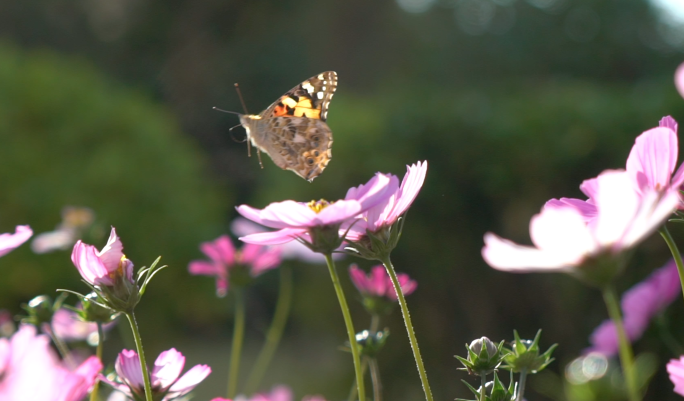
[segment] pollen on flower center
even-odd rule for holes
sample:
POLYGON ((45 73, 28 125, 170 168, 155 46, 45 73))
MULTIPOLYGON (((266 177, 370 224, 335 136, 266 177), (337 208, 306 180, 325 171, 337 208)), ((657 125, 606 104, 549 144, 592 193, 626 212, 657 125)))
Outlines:
POLYGON ((319 213, 324 209, 332 204, 333 203, 326 201, 328 200, 321 199, 317 201, 312 201, 307 204, 308 207, 312 210, 317 213, 319 213))

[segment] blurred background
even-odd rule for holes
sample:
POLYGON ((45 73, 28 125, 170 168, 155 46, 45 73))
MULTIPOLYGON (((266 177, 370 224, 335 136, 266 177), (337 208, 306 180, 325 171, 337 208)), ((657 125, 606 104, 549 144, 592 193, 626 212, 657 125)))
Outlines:
MULTIPOLYGON (((79 0, 0 0, 0 232, 12 231, 16 224, 30 224, 36 233, 51 231, 61 222, 63 206, 91 207, 96 221, 85 240, 103 247, 110 224, 116 227, 129 258, 141 268, 160 256, 169 267, 154 280, 138 311, 148 359, 174 346, 188 357, 188 364, 209 363, 215 372, 195 391, 197 401, 224 395, 232 324, 233 297, 217 298, 212 278, 189 276, 188 261, 204 258, 197 246, 227 232, 239 203, 261 207, 278 200, 338 199, 378 171, 404 176, 405 165, 428 159, 428 178, 407 219, 402 240, 393 255, 396 267, 418 281, 418 290, 408 300, 436 400, 471 396, 461 380, 477 381, 460 371, 454 354, 464 355, 464 343, 485 335, 495 340, 512 339, 513 329, 529 339, 541 328, 543 349, 557 342, 556 360, 543 375, 531 378, 527 400, 581 401, 622 399, 605 392, 607 380, 572 386, 566 381, 565 366, 581 354, 594 327, 608 316, 599 292, 565 275, 512 275, 490 269, 480 257, 483 234, 489 230, 522 243, 529 243, 528 221, 550 197, 581 197, 578 184, 608 168, 623 168, 634 138, 666 115, 684 120, 684 102, 673 86, 674 69, 684 58, 684 3, 676 0, 383 0, 379 1, 79 0), (211 110, 213 106, 242 111, 232 83, 239 82, 249 111, 256 114, 300 81, 327 69, 337 71, 340 82, 327 119, 334 134, 333 161, 312 184, 264 159, 264 170, 228 132, 238 118, 211 110)), ((295 283, 293 310, 282 344, 262 387, 288 383, 298 395, 321 393, 331 400, 345 399, 353 380, 351 357, 338 349, 347 336, 325 266, 291 261, 295 283)), ((0 306, 18 315, 21 303, 59 288, 86 291, 69 259, 70 249, 37 255, 26 245, 0 259, 0 306)), ((420 400, 423 396, 399 311, 384 321, 392 334, 379 360, 387 400, 420 400)), ((248 322, 244 366, 249 369, 271 318, 278 289, 278 272, 265 273, 248 292, 248 322)), ((653 326, 635 346, 656 370, 646 400, 676 400, 664 364, 675 356, 661 341, 662 330, 653 326)), ((668 261, 668 249, 656 236, 642 245, 617 285, 622 292, 668 261)), ((346 257, 338 265, 360 331, 369 321, 345 272, 353 261, 368 269, 372 264, 346 257)), ((682 302, 675 302, 662 319, 680 340, 684 333, 682 302)), ((130 343, 124 325, 105 346, 105 363, 130 343)), ((684 228, 672 226, 673 235, 684 245, 684 228)), ((242 127, 232 133, 243 139, 242 127)))

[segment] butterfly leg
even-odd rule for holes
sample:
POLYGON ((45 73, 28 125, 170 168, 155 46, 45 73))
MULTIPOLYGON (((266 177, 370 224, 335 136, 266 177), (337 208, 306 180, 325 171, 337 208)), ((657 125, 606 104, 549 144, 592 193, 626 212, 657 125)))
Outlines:
POLYGON ((262 169, 264 168, 261 157, 261 153, 258 147, 257 149, 257 154, 259 162, 260 165, 262 169))

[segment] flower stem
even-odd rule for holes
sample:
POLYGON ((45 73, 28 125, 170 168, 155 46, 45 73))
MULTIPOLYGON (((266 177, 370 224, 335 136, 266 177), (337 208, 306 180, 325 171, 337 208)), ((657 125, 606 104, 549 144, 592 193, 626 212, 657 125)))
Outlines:
POLYGON ((680 252, 666 225, 663 225, 659 230, 660 234, 664 239, 668 246, 672 254, 676 264, 678 271, 682 288, 682 293, 684 297, 684 263, 680 252))
POLYGON ((242 288, 237 287, 233 289, 235 296, 235 312, 233 333, 228 380, 227 399, 233 399, 237 392, 237 382, 239 375, 239 366, 245 328, 245 315, 244 296, 242 288))
POLYGON ((415 335, 407 304, 402 290, 395 271, 388 254, 380 260, 384 265, 392 281, 400 306, 411 345, 419 374, 425 395, 427 401, 434 401, 428 380, 426 371, 422 359, 417 339, 415 335))
POLYGON ((263 347, 258 356, 247 381, 246 388, 246 394, 250 395, 257 391, 260 383, 277 349, 289 316, 292 297, 292 273, 290 269, 285 267, 280 267, 280 285, 279 294, 273 319, 266 335, 266 340, 263 347))
MULTIPOLYGON (((96 356, 101 362, 102 358, 102 354, 104 337, 104 333, 102 323, 98 322, 97 321, 98 342, 96 350, 96 356)), ((99 379, 94 384, 91 393, 90 397, 90 401, 98 401, 99 379)))
POLYGON ((48 334, 52 340, 56 348, 67 366, 72 370, 76 368, 76 364, 73 359, 67 346, 55 333, 53 329, 52 324, 49 324, 47 329, 50 330, 48 334))
POLYGON ((143 348, 142 342, 134 312, 130 311, 125 313, 128 319, 133 333, 134 339, 138 353, 144 382, 145 396, 146 401, 153 401, 151 384, 143 348))
MULTIPOLYGON (((347 401, 352 401, 356 400, 356 397, 358 393, 356 382, 356 380, 355 379, 350 390, 349 397, 348 395, 347 401)), ((362 374, 365 378, 365 374, 368 366, 368 359, 369 358, 365 357, 362 360, 362 374)))
POLYGON ((603 288, 603 295, 608 311, 609 315, 616 327, 619 341, 619 354, 622 366, 623 374, 625 381, 629 398, 630 401, 641 401, 635 375, 634 366, 634 359, 632 350, 625 331, 621 316, 620 308, 615 291, 611 284, 603 288))
POLYGON ((364 373, 360 359, 359 347, 356 341, 355 335, 355 331, 347 302, 339 280, 331 253, 325 254, 327 264, 336 293, 342 312, 344 319, 350 344, 351 351, 355 370, 357 391, 358 390, 359 401, 365 401, 364 373))
POLYGON ((516 397, 516 401, 524 401, 525 383, 526 385, 527 370, 526 368, 523 368, 520 373, 518 393, 516 397))
POLYGON ((369 361, 368 361, 370 369, 370 373, 373 389, 374 401, 382 401, 382 384, 380 379, 379 368, 376 358, 369 358, 369 361))
POLYGON ((481 376, 480 398, 480 401, 486 401, 486 374, 482 373, 481 376))

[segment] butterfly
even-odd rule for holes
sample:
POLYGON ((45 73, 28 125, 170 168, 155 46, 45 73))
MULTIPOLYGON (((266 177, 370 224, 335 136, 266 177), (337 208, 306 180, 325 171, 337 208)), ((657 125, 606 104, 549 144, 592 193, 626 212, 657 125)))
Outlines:
POLYGON ((333 71, 326 71, 304 81, 286 93, 258 115, 240 114, 240 122, 247 132, 247 137, 258 150, 269 155, 275 164, 283 169, 292 171, 310 182, 323 172, 331 158, 332 132, 326 123, 329 105, 337 86, 337 74, 333 71))

